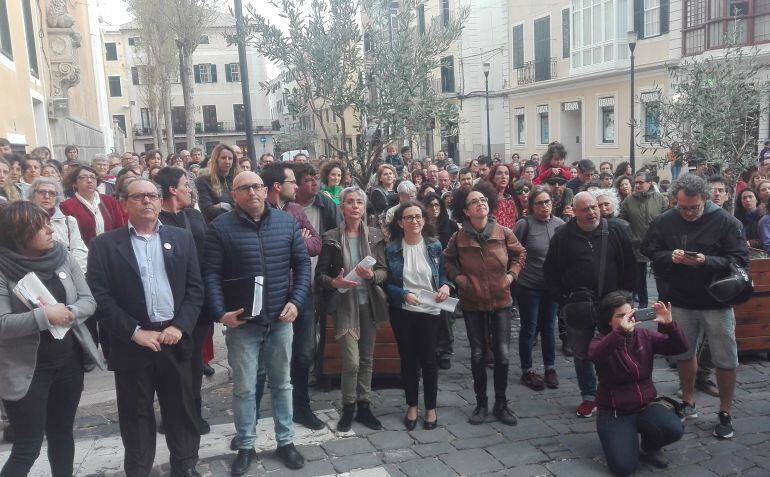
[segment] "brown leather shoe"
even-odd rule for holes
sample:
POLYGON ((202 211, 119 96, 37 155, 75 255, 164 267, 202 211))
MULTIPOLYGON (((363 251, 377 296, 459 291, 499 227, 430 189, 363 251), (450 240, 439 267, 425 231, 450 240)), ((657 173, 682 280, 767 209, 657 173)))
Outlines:
POLYGON ((545 386, 551 389, 557 389, 559 386, 559 382, 557 372, 552 368, 546 370, 543 381, 544 381, 545 386))
POLYGON ((521 384, 527 386, 536 391, 542 391, 545 387, 544 383, 542 378, 533 371, 531 370, 521 376, 521 384))

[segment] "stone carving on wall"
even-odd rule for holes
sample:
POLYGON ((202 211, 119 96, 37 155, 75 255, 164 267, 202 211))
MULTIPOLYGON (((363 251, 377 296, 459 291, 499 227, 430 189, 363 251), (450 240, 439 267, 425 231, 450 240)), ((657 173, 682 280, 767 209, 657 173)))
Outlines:
POLYGON ((47 27, 46 31, 50 53, 51 79, 51 96, 58 98, 67 98, 69 88, 76 86, 80 81, 80 70, 78 56, 78 49, 81 45, 82 35, 74 27, 75 23, 74 19, 69 13, 66 0, 48 0, 46 23, 47 27))

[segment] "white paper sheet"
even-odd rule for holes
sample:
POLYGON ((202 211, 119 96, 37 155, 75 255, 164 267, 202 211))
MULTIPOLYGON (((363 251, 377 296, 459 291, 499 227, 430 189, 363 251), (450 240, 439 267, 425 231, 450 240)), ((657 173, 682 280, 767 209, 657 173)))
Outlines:
POLYGON ((440 303, 436 302, 436 292, 424 290, 419 290, 417 296, 420 304, 430 307, 450 312, 454 312, 459 301, 457 298, 449 297, 440 303))
MULTIPOLYGON (((361 260, 357 266, 360 266, 367 269, 372 269, 376 262, 374 258, 370 256, 366 256, 365 258, 361 260)), ((349 271, 347 275, 344 277, 346 280, 358 282, 356 283, 360 284, 364 279, 357 274, 355 267, 353 270, 349 271)), ((341 288, 337 290, 341 293, 345 293, 349 291, 349 288, 341 288)))
MULTIPOLYGON (((56 304, 57 301, 34 272, 30 272, 21 279, 13 289, 13 293, 32 310, 40 307, 40 302, 44 305, 49 305, 56 304)), ((55 339, 63 339, 70 328, 65 326, 54 326, 49 330, 55 339)))

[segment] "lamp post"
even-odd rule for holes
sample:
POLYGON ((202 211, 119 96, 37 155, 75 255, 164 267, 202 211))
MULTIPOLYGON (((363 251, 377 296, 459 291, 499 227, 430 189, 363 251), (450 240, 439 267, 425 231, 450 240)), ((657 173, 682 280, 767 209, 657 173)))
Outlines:
POLYGON ((490 63, 486 62, 483 65, 483 71, 485 78, 485 88, 486 110, 487 137, 487 156, 491 159, 492 155, 491 151, 490 128, 489 98, 489 93, 488 80, 490 69, 490 63))
POLYGON ((244 105, 245 121, 246 146, 248 150, 248 154, 251 164, 252 170, 256 170, 257 166, 256 151, 254 139, 251 105, 251 101, 249 87, 249 79, 245 39, 244 23, 241 0, 235 0, 234 5, 234 11, 236 19, 236 29, 238 37, 239 70, 241 83, 242 103, 244 105))
POLYGON ((630 119, 630 138, 629 161, 633 172, 636 172, 635 161, 635 120, 634 97, 634 93, 635 89, 634 82, 635 67, 634 62, 634 51, 638 37, 636 31, 630 31, 628 34, 628 44, 630 51, 630 119))

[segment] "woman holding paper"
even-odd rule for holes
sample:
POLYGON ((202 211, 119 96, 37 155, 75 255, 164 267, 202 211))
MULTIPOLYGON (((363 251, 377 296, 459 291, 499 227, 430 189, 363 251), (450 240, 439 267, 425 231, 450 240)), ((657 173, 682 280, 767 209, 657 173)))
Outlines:
POLYGON ((426 225, 427 212, 420 202, 410 201, 402 204, 397 208, 389 225, 390 242, 385 250, 388 267, 387 291, 390 308, 391 323, 399 350, 402 377, 408 409, 404 419, 406 430, 413 430, 417 423, 419 378, 422 369, 425 411, 423 426, 427 431, 437 427, 436 405, 438 374, 436 351, 440 322, 440 309, 423 302, 418 298, 427 292, 434 296, 435 302, 440 303, 448 298, 451 284, 445 276, 441 242, 431 236, 430 227, 426 225))
POLYGON ((512 296, 509 288, 518 275, 526 251, 511 230, 498 224, 491 214, 496 210, 498 194, 485 181, 481 181, 472 189, 465 187, 457 189, 453 196, 453 218, 462 224, 462 228, 451 238, 444 253, 447 275, 458 286, 460 306, 463 311, 468 337, 471 347, 471 367, 477 404, 468 422, 475 425, 485 422, 489 410, 486 390, 487 376, 484 356, 487 343, 486 336, 491 333, 491 345, 494 358, 494 379, 495 401, 492 414, 501 422, 507 425, 515 425, 518 420, 508 407, 506 395, 509 364, 508 354, 511 336, 511 315, 512 296))
POLYGON ((26 476, 37 458, 45 435, 48 441, 48 452, 52 477, 72 476, 74 453, 73 423, 83 387, 84 355, 89 355, 94 362, 101 364, 95 345, 83 323, 95 311, 96 305, 79 266, 63 245, 55 240, 48 213, 34 203, 23 201, 4 206, 0 212, 0 301, 0 395, 16 435, 11 454, 2 470, 0 476, 26 476), (31 292, 35 283, 54 298, 48 302, 29 303, 18 296, 40 296, 41 292, 31 292), (24 292, 16 285, 21 281, 24 292))
POLYGON ((384 292, 379 285, 383 284, 387 276, 384 252, 385 245, 382 233, 378 229, 366 226, 366 193, 356 186, 341 190, 339 197, 343 220, 339 227, 327 231, 323 236, 323 244, 316 268, 316 282, 324 291, 324 301, 327 305, 327 313, 333 316, 335 329, 334 339, 339 344, 342 361, 341 390, 343 410, 337 429, 342 432, 349 431, 354 419, 372 429, 379 430, 383 427, 370 410, 370 395, 377 324, 388 320, 387 305, 384 292), (359 262, 368 257, 375 258, 375 263, 372 268, 364 268, 359 262), (347 276, 350 270, 355 270, 357 277, 347 276))

